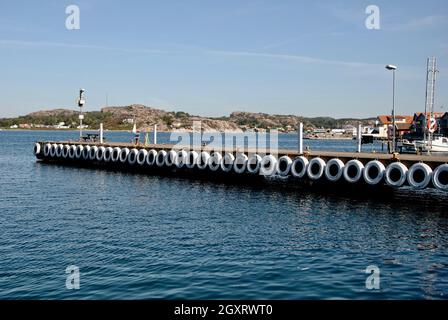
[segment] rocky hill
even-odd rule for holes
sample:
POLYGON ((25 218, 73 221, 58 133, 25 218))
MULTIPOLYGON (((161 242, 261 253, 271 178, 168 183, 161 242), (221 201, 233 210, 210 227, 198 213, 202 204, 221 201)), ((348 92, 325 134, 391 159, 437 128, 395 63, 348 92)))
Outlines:
MULTIPOLYGON (((192 129, 194 121, 201 121, 202 131, 228 131, 239 132, 249 130, 257 130, 276 129, 287 132, 295 130, 300 122, 304 123, 305 129, 310 129, 318 127, 331 128, 337 128, 349 124, 356 124, 360 121, 364 124, 372 124, 375 119, 335 119, 328 117, 307 118, 294 115, 274 115, 262 113, 234 112, 227 117, 212 118, 191 115, 185 112, 170 112, 163 110, 149 107, 139 104, 134 104, 127 106, 119 106, 105 107, 98 111, 86 112, 84 122, 90 128, 94 129, 98 128, 100 123, 104 124, 105 128, 119 130, 130 130, 133 126, 134 120, 140 130, 149 129, 156 123, 160 131, 170 131, 174 130, 187 131, 192 129)), ((30 128, 37 127, 53 126, 63 122, 75 129, 78 124, 78 112, 74 110, 64 109, 51 110, 34 112, 22 117, 5 119, 0 119, 0 127, 9 127, 13 125, 30 128)))
POLYGON ((73 110, 65 109, 55 109, 51 110, 43 110, 31 113, 27 115, 28 117, 37 118, 54 117, 61 116, 65 116, 69 117, 78 114, 78 112, 73 110))

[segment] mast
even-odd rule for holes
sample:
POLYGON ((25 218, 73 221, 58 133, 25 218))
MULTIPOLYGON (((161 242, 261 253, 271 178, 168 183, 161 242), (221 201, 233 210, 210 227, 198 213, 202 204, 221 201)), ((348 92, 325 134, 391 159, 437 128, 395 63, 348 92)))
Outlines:
POLYGON ((434 101, 435 89, 436 75, 438 71, 437 68, 437 62, 435 57, 431 57, 427 59, 427 69, 426 86, 425 107, 424 120, 425 118, 424 141, 428 141, 429 148, 433 147, 432 146, 432 133, 428 126, 434 118, 434 101), (427 115, 429 113, 429 120, 428 122, 427 115))

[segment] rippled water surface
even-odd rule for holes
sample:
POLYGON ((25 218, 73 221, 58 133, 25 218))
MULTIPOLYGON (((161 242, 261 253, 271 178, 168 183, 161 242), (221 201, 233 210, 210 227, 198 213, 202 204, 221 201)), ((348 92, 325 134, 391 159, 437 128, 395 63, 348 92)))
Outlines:
MULTIPOLYGON (((32 153, 33 142, 40 139, 76 139, 75 132, 17 132, 1 131, 0 139, 0 298, 61 299, 158 299, 163 298, 208 299, 221 298, 274 299, 337 298, 360 299, 446 298, 448 294, 448 194, 431 190, 422 192, 404 190, 391 195, 354 195, 341 193, 332 194, 277 186, 268 187, 228 184, 43 164, 36 161, 32 153), (81 268, 80 290, 67 290, 65 268, 73 264, 81 268), (380 267, 380 290, 367 290, 365 270, 370 264, 380 267)), ((312 149, 354 150, 354 141, 308 141, 312 149)), ((280 136, 280 146, 296 147, 295 135, 280 136)), ((108 133, 108 139, 126 141, 130 138, 128 133, 108 133)), ((163 142, 168 136, 161 134, 158 141, 163 142)))

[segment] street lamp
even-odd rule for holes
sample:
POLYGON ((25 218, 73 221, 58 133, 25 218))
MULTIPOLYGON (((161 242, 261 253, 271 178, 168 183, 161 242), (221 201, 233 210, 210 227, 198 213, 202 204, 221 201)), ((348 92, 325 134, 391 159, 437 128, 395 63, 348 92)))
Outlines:
POLYGON ((395 153, 396 151, 396 128, 395 109, 395 71, 397 70, 397 66, 389 64, 390 65, 386 65, 386 69, 388 70, 392 70, 393 72, 393 88, 392 107, 392 117, 393 127, 392 134, 393 132, 392 148, 392 152, 395 153))
POLYGON ((80 123, 80 141, 82 138, 82 132, 83 124, 82 120, 84 119, 84 116, 82 112, 82 107, 83 107, 85 103, 85 99, 84 94, 85 90, 84 89, 80 89, 79 93, 79 97, 77 103, 78 101, 78 106, 80 109, 79 117, 80 123))

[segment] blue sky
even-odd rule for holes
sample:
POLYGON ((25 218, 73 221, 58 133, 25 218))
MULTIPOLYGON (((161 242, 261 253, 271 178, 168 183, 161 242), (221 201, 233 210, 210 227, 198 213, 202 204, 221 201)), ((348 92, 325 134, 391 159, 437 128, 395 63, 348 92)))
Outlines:
POLYGON ((204 116, 228 115, 231 111, 247 111, 310 116, 367 117, 390 112, 392 75, 383 66, 390 63, 398 65, 396 104, 398 114, 411 113, 424 109, 426 57, 437 56, 440 71, 436 88, 436 110, 448 110, 448 4, 445 0, 407 1, 281 1, 255 0, 201 1, 197 0, 135 1, 72 0, 10 1, 0 0, 0 94, 0 117, 16 116, 41 109, 74 108, 77 89, 86 88, 87 111, 98 110, 106 104, 106 93, 110 106, 140 103, 167 110, 181 110, 204 116), (72 3, 80 8, 80 30, 67 30, 65 7, 72 3), (369 30, 365 27, 366 7, 373 4, 380 8, 380 30, 369 30))

